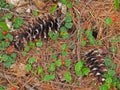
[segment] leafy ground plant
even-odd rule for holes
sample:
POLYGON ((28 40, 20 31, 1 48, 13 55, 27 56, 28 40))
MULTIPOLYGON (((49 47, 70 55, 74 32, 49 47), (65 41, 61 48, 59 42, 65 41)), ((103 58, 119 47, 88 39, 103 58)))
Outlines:
POLYGON ((35 58, 34 57, 30 57, 28 61, 28 64, 26 64, 26 69, 29 71, 33 70, 32 69, 32 65, 35 61, 35 58))
POLYGON ((105 75, 104 73, 105 79, 106 77, 105 83, 100 86, 100 90, 110 90, 111 87, 115 87, 119 89, 120 89, 120 83, 119 79, 116 78, 115 75, 116 64, 113 63, 111 59, 107 58, 105 60, 105 65, 109 68, 107 73, 105 75))
POLYGON ((49 74, 44 76, 44 81, 50 81, 55 79, 55 75, 53 74, 49 74))
POLYGON ((90 69, 86 67, 85 66, 85 62, 82 60, 78 62, 75 64, 75 70, 76 74, 78 77, 88 75, 90 71, 90 69))
POLYGON ((21 18, 18 17, 14 19, 13 27, 16 29, 20 28, 24 22, 21 18))
POLYGON ((5 66, 8 68, 14 63, 16 58, 16 54, 14 53, 10 54, 12 55, 7 55, 5 54, 1 55, 1 59, 4 63, 5 61, 5 66))
POLYGON ((58 31, 57 33, 55 33, 52 31, 51 30, 48 34, 51 39, 53 40, 57 40, 59 36, 59 35, 58 31))
POLYGON ((95 45, 93 44, 97 44, 97 42, 94 37, 93 38, 92 31, 90 30, 86 30, 85 35, 86 33, 86 36, 88 39, 90 43, 90 44, 95 45))
POLYGON ((5 89, 1 86, 0 85, 0 90, 4 90, 5 89))
POLYGON ((64 79, 68 82, 70 82, 72 80, 71 73, 68 71, 67 70, 64 74, 64 79))
POLYGON ((120 1, 118 0, 114 0, 114 6, 115 10, 118 10, 120 7, 120 1))

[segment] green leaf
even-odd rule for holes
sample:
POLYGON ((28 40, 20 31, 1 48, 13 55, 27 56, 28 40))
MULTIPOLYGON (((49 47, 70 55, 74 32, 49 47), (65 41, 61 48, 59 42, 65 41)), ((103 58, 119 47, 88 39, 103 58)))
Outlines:
POLYGON ((66 23, 71 23, 72 22, 72 18, 71 18, 70 14, 67 14, 65 20, 66 23))
POLYGON ((108 86, 105 84, 104 84, 100 86, 100 90, 108 90, 108 86))
POLYGON ((57 5, 55 5, 50 8, 50 12, 51 14, 55 12, 54 11, 57 9, 57 5))
POLYGON ((62 26, 60 29, 61 32, 66 32, 67 31, 66 27, 62 26))
POLYGON ((113 35, 110 39, 112 43, 116 43, 117 42, 117 38, 114 36, 113 35))
POLYGON ((29 64, 27 64, 26 67, 27 70, 30 71, 32 70, 32 66, 29 64))
POLYGON ((77 76, 81 76, 82 75, 82 71, 81 70, 84 64, 84 62, 82 61, 80 61, 76 63, 75 66, 75 71, 77 75, 77 76))
POLYGON ((9 29, 6 23, 4 22, 0 22, 0 26, 3 30, 8 31, 9 31, 9 29))
POLYGON ((118 83, 117 86, 118 90, 120 89, 120 83, 118 83))
POLYGON ((93 36, 92 37, 88 37, 90 44, 91 44, 94 45, 92 44, 97 44, 97 43, 93 36))
POLYGON ((68 39, 69 37, 69 35, 65 27, 64 26, 60 28, 60 35, 61 35, 63 39, 68 39))
POLYGON ((90 69, 85 67, 85 68, 82 69, 83 76, 84 75, 88 75, 90 71, 90 69))
POLYGON ((21 27, 24 22, 21 18, 17 17, 18 18, 15 18, 13 25, 14 28, 17 29, 21 27))
POLYGON ((0 44, 0 50, 4 50, 5 46, 4 48, 4 45, 0 44))
POLYGON ((11 56, 14 60, 15 59, 17 55, 15 54, 17 53, 12 53, 11 56))
POLYGON ((42 41, 38 40, 40 41, 37 41, 36 45, 37 47, 41 47, 43 45, 42 41))
POLYGON ((84 40, 81 41, 81 46, 86 46, 87 42, 84 40))
POLYGON ((30 57, 28 61, 29 64, 33 64, 35 62, 35 58, 34 57, 30 57))
POLYGON ((117 46, 111 46, 110 49, 111 52, 116 53, 117 53, 117 46))
POLYGON ((71 73, 67 71, 67 72, 64 73, 64 79, 68 82, 70 82, 72 80, 71 73))
POLYGON ((57 59, 57 55, 53 54, 52 57, 52 59, 56 60, 57 59))
POLYGON ((120 7, 120 1, 118 0, 114 0, 114 6, 115 10, 118 10, 120 7))
POLYGON ((61 31, 60 33, 63 39, 68 39, 69 37, 69 35, 67 31, 61 31))
POLYGON ((100 45, 102 45, 102 41, 100 40, 98 40, 97 44, 100 45))
POLYGON ((0 18, 0 23, 1 21, 4 22, 5 21, 6 17, 4 16, 0 18))
POLYGON ((9 58, 7 61, 8 63, 9 61, 12 65, 15 61, 15 59, 14 59, 10 57, 9 58))
POLYGON ((104 77, 107 78, 111 77, 107 72, 106 74, 105 72, 104 77))
POLYGON ((56 61, 56 64, 59 68, 62 64, 62 60, 60 59, 56 61))
POLYGON ((22 52, 22 56, 24 56, 24 58, 27 54, 27 52, 22 52))
POLYGON ((117 37, 119 42, 120 42, 120 35, 117 37))
POLYGON ((110 69, 108 71, 108 75, 111 77, 115 75, 115 71, 110 69))
POLYGON ((87 37, 87 38, 92 36, 92 31, 90 30, 86 30, 85 33, 87 37))
POLYGON ((67 44, 63 44, 62 46, 62 50, 65 51, 67 47, 67 44))
POLYGON ((33 11, 33 15, 35 16, 38 16, 38 11, 33 11))
POLYGON ((95 39, 92 34, 92 31, 90 30, 86 30, 86 32, 85 33, 90 43, 90 44, 94 45, 92 44, 97 44, 96 40, 95 39))
POLYGON ((26 52, 30 51, 30 47, 29 46, 25 46, 24 51, 26 52))
POLYGON ((68 22, 66 24, 65 22, 65 27, 69 29, 72 28, 73 24, 74 23, 68 22))
POLYGON ((4 49, 4 48, 9 46, 10 44, 10 42, 1 41, 3 42, 0 43, 0 47, 3 51, 4 49))
POLYGON ((52 38, 54 34, 53 33, 52 31, 49 31, 48 34, 50 38, 52 38))
POLYGON ((7 38, 11 41, 13 40, 13 36, 9 33, 4 37, 7 38))
POLYGON ((48 74, 50 75, 45 75, 44 77, 44 81, 47 81, 54 80, 55 76, 54 74, 48 74))
POLYGON ((112 84, 115 88, 116 87, 118 82, 120 82, 117 80, 119 79, 115 77, 113 78, 112 79, 112 84))
POLYGON ((106 78, 106 81, 105 79, 106 83, 112 83, 112 78, 108 77, 110 78, 106 78))
POLYGON ((65 0, 60 0, 62 4, 67 4, 67 1, 65 0))
POLYGON ((66 51, 62 51, 62 56, 67 56, 68 53, 66 51))
POLYGON ((9 58, 9 56, 7 55, 2 55, 1 60, 3 61, 7 61, 9 58))
POLYGON ((55 63, 51 63, 50 66, 49 71, 55 71, 55 63))
POLYGON ((68 66, 66 67, 70 66, 71 63, 70 60, 65 60, 65 66, 68 66))
POLYGON ((108 26, 112 24, 112 19, 108 17, 108 18, 105 19, 105 22, 108 26))
POLYGON ((52 40, 57 40, 59 36, 59 35, 58 31, 57 33, 52 32, 54 31, 49 31, 51 32, 48 32, 48 34, 52 40))
POLYGON ((62 37, 64 39, 68 39, 69 38, 69 34, 67 32, 63 34, 62 37))
POLYGON ((72 8, 72 2, 67 2, 67 6, 68 8, 72 8))
POLYGON ((9 13, 5 15, 7 17, 5 18, 11 19, 12 18, 12 14, 9 13))
POLYGON ((108 58, 105 59, 105 64, 106 66, 110 66, 112 63, 112 61, 108 58))
POLYGON ((9 68, 12 64, 11 62, 6 62, 5 65, 5 67, 9 68))
POLYGON ((110 67, 110 69, 115 70, 117 66, 116 64, 112 63, 110 67))
POLYGON ((54 33, 52 38, 53 40, 57 40, 59 36, 59 33, 57 32, 58 33, 54 33))
POLYGON ((29 42, 29 46, 30 46, 34 47, 35 45, 35 43, 31 41, 29 42))
POLYGON ((40 65, 38 68, 38 74, 39 74, 43 73, 43 69, 40 65))
POLYGON ((1 86, 0 85, 0 90, 4 90, 5 89, 1 86))

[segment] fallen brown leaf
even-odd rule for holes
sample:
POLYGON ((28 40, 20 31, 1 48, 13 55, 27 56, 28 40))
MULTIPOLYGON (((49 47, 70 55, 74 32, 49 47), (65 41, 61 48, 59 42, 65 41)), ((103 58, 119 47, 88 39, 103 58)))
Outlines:
POLYGON ((36 8, 42 9, 46 6, 44 2, 39 0, 33 0, 34 4, 38 7, 36 8))
POLYGON ((12 54, 14 50, 14 46, 12 45, 13 46, 9 46, 8 49, 7 47, 5 51, 10 54, 11 52, 12 54))
POLYGON ((10 66, 12 67, 10 67, 13 72, 14 72, 17 77, 20 77, 25 76, 25 75, 27 72, 25 64, 19 63, 21 64, 14 64, 10 66))

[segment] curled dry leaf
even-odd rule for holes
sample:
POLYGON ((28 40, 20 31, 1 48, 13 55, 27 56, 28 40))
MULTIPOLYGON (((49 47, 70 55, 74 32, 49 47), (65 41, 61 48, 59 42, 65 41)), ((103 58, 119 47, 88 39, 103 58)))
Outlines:
POLYGON ((9 54, 14 52, 14 46, 12 46, 14 45, 10 46, 8 48, 7 47, 5 51, 9 54))

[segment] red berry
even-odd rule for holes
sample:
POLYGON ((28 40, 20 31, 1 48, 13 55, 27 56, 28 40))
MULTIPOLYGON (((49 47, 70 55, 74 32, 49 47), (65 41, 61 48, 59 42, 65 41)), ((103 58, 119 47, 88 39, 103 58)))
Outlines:
POLYGON ((38 39, 34 39, 35 44, 37 41, 38 43, 38 39))
POLYGON ((87 39, 87 37, 85 35, 83 39, 86 41, 87 39))
POLYGON ((6 33, 8 32, 4 31, 2 33, 4 36, 8 34, 6 33))
POLYGON ((66 64, 65 63, 64 59, 62 62, 62 65, 66 64))
POLYGON ((16 87, 12 87, 12 90, 17 90, 16 87))
POLYGON ((113 22, 116 21, 116 17, 112 17, 112 20, 113 22))
POLYGON ((69 50, 69 48, 66 48, 66 52, 70 51, 69 50))

